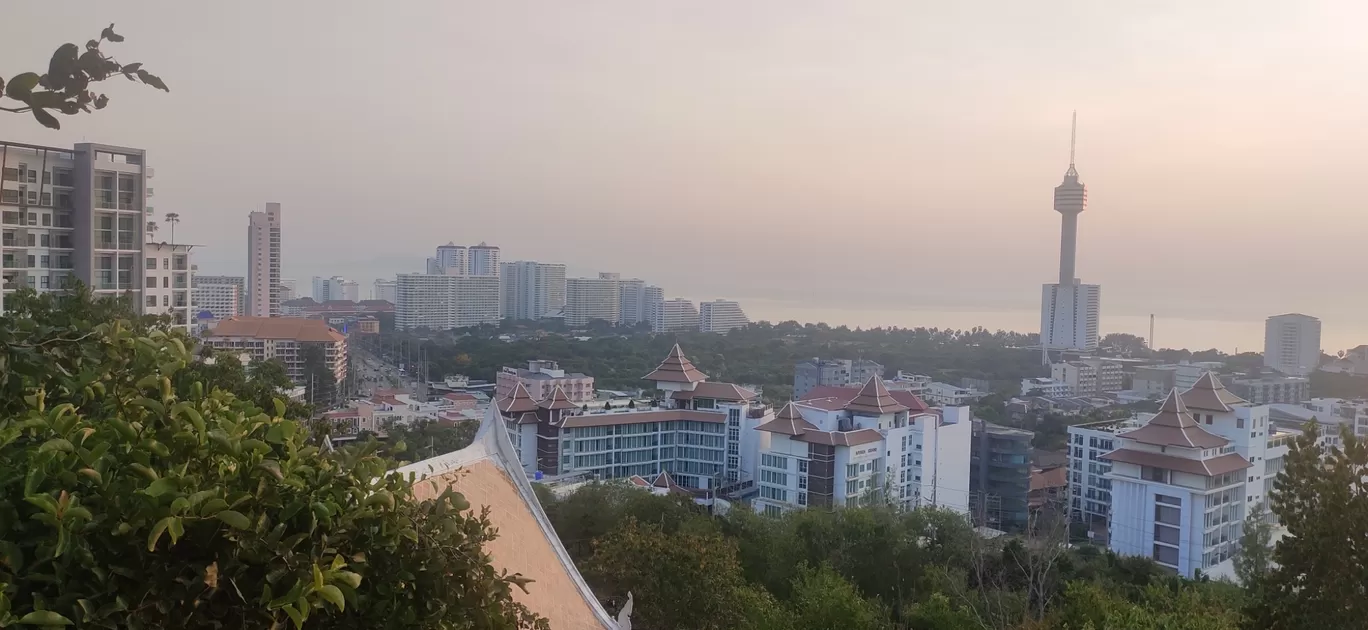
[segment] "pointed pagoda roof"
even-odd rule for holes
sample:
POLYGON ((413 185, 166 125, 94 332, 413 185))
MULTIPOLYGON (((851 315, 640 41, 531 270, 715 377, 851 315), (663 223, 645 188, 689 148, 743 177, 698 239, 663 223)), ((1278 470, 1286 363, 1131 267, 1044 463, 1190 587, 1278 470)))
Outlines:
POLYGON ((1189 408, 1202 410, 1226 412, 1232 411, 1232 407, 1247 404, 1247 401, 1228 391, 1214 373, 1207 372, 1197 380, 1193 387, 1185 391, 1181 395, 1183 403, 1189 408))
POLYGON ((553 410, 576 409, 580 407, 570 400, 560 385, 556 385, 549 396, 545 399, 537 404, 538 408, 553 410))
POLYGON ((777 414, 774 420, 757 426, 755 430, 792 436, 796 436, 808 431, 818 431, 817 427, 804 419, 794 403, 789 401, 777 414))
POLYGON ((696 383, 704 381, 708 378, 707 375, 696 369, 690 361, 684 356, 678 343, 676 343, 665 360, 653 371, 642 379, 651 381, 685 383, 696 383))
POLYGON ((880 375, 874 374, 854 398, 845 405, 844 410, 860 413, 886 414, 904 411, 910 411, 908 407, 900 403, 892 397, 884 384, 880 375))
POLYGON ((532 399, 529 393, 521 382, 517 382, 508 397, 497 401, 496 405, 499 411, 506 415, 510 415, 519 413, 536 411, 538 407, 536 401, 532 399))
POLYGON ((1201 427, 1190 413, 1178 391, 1173 389, 1160 407, 1160 411, 1142 427, 1120 434, 1123 438, 1152 445, 1199 449, 1215 448, 1229 444, 1228 440, 1207 431, 1201 427))

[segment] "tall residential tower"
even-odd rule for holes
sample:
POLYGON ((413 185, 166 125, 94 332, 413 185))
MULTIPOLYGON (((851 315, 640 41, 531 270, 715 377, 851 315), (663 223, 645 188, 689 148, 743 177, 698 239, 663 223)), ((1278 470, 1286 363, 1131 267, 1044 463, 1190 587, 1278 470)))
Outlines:
POLYGON ((279 285, 281 278, 281 208, 279 203, 267 203, 265 211, 254 211, 249 216, 247 290, 247 314, 256 317, 274 317, 280 315, 279 285))
POLYGON ((1076 138, 1076 116, 1075 112, 1071 136, 1070 162, 1062 183, 1054 191, 1054 209, 1062 215, 1059 282, 1042 286, 1041 341, 1043 351, 1056 350, 1095 350, 1099 340, 1100 285, 1082 284, 1075 275, 1077 230, 1078 217, 1087 207, 1087 188, 1080 180, 1074 161, 1074 150, 1076 138))

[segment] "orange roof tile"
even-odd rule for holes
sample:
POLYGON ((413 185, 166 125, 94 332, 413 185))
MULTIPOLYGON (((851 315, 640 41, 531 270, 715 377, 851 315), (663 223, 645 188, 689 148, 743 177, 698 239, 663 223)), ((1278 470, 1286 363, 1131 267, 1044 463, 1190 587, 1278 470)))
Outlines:
POLYGON ((1155 453, 1125 449, 1118 449, 1102 456, 1102 459, 1115 462, 1121 462, 1157 468, 1161 468, 1205 476, 1215 476, 1248 468, 1253 464, 1237 453, 1231 453, 1204 460, 1188 459, 1166 454, 1155 453))
POLYGON ((506 415, 510 415, 525 412, 532 412, 538 409, 537 403, 532 398, 521 382, 518 382, 507 398, 497 401, 496 406, 499 411, 506 415))
POLYGON ((708 379, 707 375, 696 369, 693 365, 683 354, 680 346, 676 343, 667 357, 654 371, 644 377, 643 380, 666 382, 697 383, 708 379))
POLYGON ((910 411, 908 407, 901 404, 891 396, 879 375, 873 375, 853 399, 849 401, 845 407, 846 410, 858 413, 888 414, 905 411, 910 411))
POLYGON ((774 420, 757 426, 755 430, 794 436, 800 435, 808 431, 818 431, 817 427, 804 419, 793 402, 789 402, 777 413, 774 420))
POLYGON ((1247 404, 1245 400, 1228 391, 1212 372, 1207 372, 1195 383, 1193 387, 1182 393, 1183 401, 1188 408, 1214 411, 1229 412, 1235 406, 1247 404))
MULTIPOLYGON (((852 387, 826 386, 816 386, 799 399, 805 401, 824 398, 838 398, 847 403, 859 394, 860 388, 852 387)), ((930 407, 912 392, 904 390, 889 390, 888 394, 896 401, 906 407, 915 414, 926 412, 930 407)))
POLYGON ((1123 438, 1152 445, 1169 446, 1198 449, 1205 449, 1223 446, 1228 443, 1227 439, 1213 434, 1200 427, 1189 411, 1175 388, 1164 401, 1159 412, 1144 425, 1136 429, 1118 434, 1123 438))
POLYGON ((248 337, 258 339, 292 340, 299 342, 341 342, 347 338, 321 320, 304 318, 235 316, 221 321, 204 335, 208 337, 248 337))
MULTIPOLYGON (((556 385, 549 396, 544 400, 537 403, 538 407, 551 410, 575 409, 580 407, 570 400, 560 385, 556 385)), ((517 385, 521 388, 521 382, 517 385)))
POLYGON ((672 398, 679 400, 684 400, 696 398, 709 398, 726 401, 735 402, 749 401, 755 399, 758 395, 753 391, 730 383, 712 382, 698 382, 692 391, 675 391, 672 398))

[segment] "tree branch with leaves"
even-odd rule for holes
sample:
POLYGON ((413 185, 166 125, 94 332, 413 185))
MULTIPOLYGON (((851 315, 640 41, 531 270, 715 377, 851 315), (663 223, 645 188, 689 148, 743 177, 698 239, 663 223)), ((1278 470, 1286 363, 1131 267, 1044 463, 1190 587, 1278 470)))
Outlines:
POLYGON ((106 41, 117 43, 124 41, 124 37, 113 31, 115 25, 111 24, 101 32, 99 39, 88 40, 83 49, 75 43, 65 43, 53 53, 46 73, 24 72, 11 77, 6 81, 0 76, 0 96, 19 103, 15 106, 0 97, 0 110, 12 113, 31 113, 38 122, 51 129, 60 129, 60 122, 54 114, 74 115, 104 108, 109 103, 108 95, 90 90, 91 85, 119 75, 130 81, 137 82, 168 92, 169 88, 162 79, 142 68, 142 62, 122 64, 104 53, 99 47, 106 41))

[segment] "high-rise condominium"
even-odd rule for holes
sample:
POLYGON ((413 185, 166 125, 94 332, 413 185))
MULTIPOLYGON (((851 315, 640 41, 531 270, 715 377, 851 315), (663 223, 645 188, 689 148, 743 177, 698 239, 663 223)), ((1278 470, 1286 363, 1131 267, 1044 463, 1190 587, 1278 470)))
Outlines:
POLYGON ((355 302, 359 301, 359 285, 355 281, 351 281, 339 276, 325 278, 314 276, 313 281, 313 298, 316 302, 339 301, 346 301, 355 302))
POLYGON ((388 301, 393 305, 397 300, 397 286, 396 281, 378 279, 374 281, 373 299, 388 301))
POLYGON ((501 262, 500 280, 501 286, 501 317, 519 320, 536 320, 564 308, 566 301, 566 266, 562 264, 550 264, 531 261, 501 262))
POLYGON ((577 327, 587 325, 590 321, 601 320, 610 323, 618 323, 620 314, 619 275, 615 273, 600 273, 597 278, 569 278, 566 282, 566 302, 564 312, 564 319, 567 326, 577 327))
POLYGON ((420 329, 443 330, 487 324, 498 324, 500 317, 500 291, 499 278, 495 276, 441 275, 435 274, 398 274, 396 281, 396 327, 401 330, 420 329))
POLYGON ((744 327, 750 322, 738 302, 718 299, 710 302, 703 302, 699 303, 700 320, 699 331, 704 332, 724 333, 734 328, 744 327))
MULTIPOLYGON (((242 276, 210 275, 195 274, 192 280, 192 286, 197 287, 209 285, 231 285, 236 287, 235 295, 236 305, 231 311, 231 316, 247 314, 247 289, 246 278, 242 276)), ((213 311, 217 318, 222 313, 228 312, 227 310, 213 311)), ((224 290, 218 289, 217 292, 221 294, 224 290)), ((203 307, 203 303, 198 305, 203 307)))
POLYGON ((282 278, 279 283, 280 289, 280 297, 281 303, 288 301, 299 298, 296 279, 282 278))
POLYGON ((648 285, 645 281, 637 279, 620 280, 620 313, 619 324, 630 326, 653 322, 656 314, 663 299, 663 290, 659 286, 648 285))
POLYGON ((145 279, 145 223, 152 209, 145 204, 154 191, 145 185, 152 176, 144 150, 82 142, 69 149, 0 141, 0 166, 4 166, 0 184, 0 209, 3 213, 3 239, 0 243, 0 253, 3 257, 3 295, 25 286, 41 292, 63 288, 76 278, 98 295, 130 295, 137 305, 146 305, 142 292, 145 279))
POLYGON ((1320 339, 1321 335, 1321 323, 1318 318, 1296 313, 1291 313, 1266 318, 1264 365, 1289 375, 1306 376, 1318 369, 1321 353, 1320 339))
POLYGON ((496 276, 500 274, 500 249, 496 246, 491 246, 484 242, 474 246, 467 247, 450 243, 437 247, 435 256, 427 259, 426 274, 455 275, 496 276))
POLYGON ((469 274, 476 276, 497 276, 500 272, 500 248, 496 246, 491 246, 484 242, 471 247, 468 251, 469 261, 469 274))
POLYGON ((281 248, 282 228, 281 207, 279 203, 267 203, 264 211, 253 211, 249 216, 247 295, 247 314, 256 317, 274 317, 280 314, 281 248))
POLYGON ((1059 282, 1042 286, 1041 341, 1043 350, 1093 350, 1097 348, 1099 339, 1100 299, 1100 285, 1080 284, 1075 274, 1076 247, 1078 216, 1087 208, 1087 187, 1080 181, 1074 162, 1074 140, 1076 136, 1076 118, 1075 114, 1069 167, 1060 186, 1055 188, 1054 208, 1062 217, 1059 282))
POLYGON ((682 298, 675 298, 661 302, 652 325, 653 332, 660 333, 695 331, 699 330, 699 312, 692 301, 682 298))

